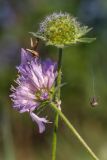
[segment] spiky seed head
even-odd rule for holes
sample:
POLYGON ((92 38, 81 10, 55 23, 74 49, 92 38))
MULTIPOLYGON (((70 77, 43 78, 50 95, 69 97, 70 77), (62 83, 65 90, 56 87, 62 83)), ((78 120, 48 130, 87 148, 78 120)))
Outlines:
POLYGON ((52 45, 56 46, 60 48, 62 48, 69 45, 76 44, 78 42, 88 42, 88 43, 94 40, 94 38, 80 38, 82 37, 91 30, 91 29, 86 26, 83 26, 77 21, 78 20, 69 14, 67 13, 63 13, 59 12, 61 13, 54 13, 46 17, 40 24, 40 26, 38 32, 35 33, 31 32, 33 35, 41 39, 46 42, 47 45, 52 45))

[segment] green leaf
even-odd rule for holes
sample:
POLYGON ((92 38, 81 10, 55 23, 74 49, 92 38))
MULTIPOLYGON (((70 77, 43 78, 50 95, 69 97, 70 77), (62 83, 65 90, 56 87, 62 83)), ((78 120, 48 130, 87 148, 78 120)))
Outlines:
POLYGON ((82 37, 93 29, 94 28, 88 28, 87 26, 83 27, 85 26, 81 27, 78 31, 77 37, 79 38, 82 37))
POLYGON ((35 37, 41 39, 45 41, 45 38, 39 35, 37 34, 39 33, 29 32, 31 34, 35 37))
POLYGON ((55 88, 55 92, 60 88, 61 88, 67 84, 65 81, 64 83, 63 83, 59 85, 55 88))
POLYGON ((90 43, 96 40, 96 38, 81 38, 77 40, 78 42, 89 43, 90 43))
POLYGON ((38 107, 36 111, 37 111, 37 115, 38 115, 49 105, 49 101, 43 101, 45 102, 41 102, 43 103, 38 107))
POLYGON ((86 34, 92 30, 94 28, 88 28, 84 30, 84 34, 82 35, 86 34))

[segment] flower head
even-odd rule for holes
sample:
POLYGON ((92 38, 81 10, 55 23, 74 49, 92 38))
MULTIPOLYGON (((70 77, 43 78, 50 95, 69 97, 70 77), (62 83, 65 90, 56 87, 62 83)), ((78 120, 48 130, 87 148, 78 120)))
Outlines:
POLYGON ((33 34, 33 35, 41 39, 46 42, 47 45, 53 45, 62 48, 65 46, 73 44, 76 44, 78 42, 90 42, 95 39, 91 38, 82 38, 85 34, 89 32, 91 29, 86 26, 82 26, 74 17, 67 13, 53 13, 45 18, 43 22, 40 23, 40 27, 37 33, 30 32, 33 34))
POLYGON ((33 121, 37 122, 37 123, 39 127, 39 132, 42 133, 45 129, 44 123, 45 123, 49 122, 44 118, 41 118, 34 114, 33 111, 37 108, 44 102, 48 100, 51 100, 52 96, 52 92, 51 91, 54 85, 55 80, 57 75, 56 67, 56 63, 55 63, 48 59, 43 62, 42 62, 37 58, 35 58, 29 53, 23 49, 22 48, 21 55, 21 63, 19 67, 17 67, 19 73, 19 77, 17 78, 16 82, 18 85, 15 89, 12 85, 11 89, 12 93, 10 96, 13 102, 13 107, 21 113, 25 112, 29 112, 31 117, 33 121))

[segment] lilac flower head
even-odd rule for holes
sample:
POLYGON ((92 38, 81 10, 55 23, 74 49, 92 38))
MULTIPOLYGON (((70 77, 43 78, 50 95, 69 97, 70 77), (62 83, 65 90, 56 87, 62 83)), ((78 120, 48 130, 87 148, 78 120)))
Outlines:
POLYGON ((39 108, 42 103, 46 101, 51 100, 52 96, 52 90, 54 86, 56 77, 57 75, 56 67, 56 63, 51 61, 52 60, 48 59, 43 62, 41 62, 41 60, 36 57, 34 57, 29 53, 26 50, 22 49, 21 52, 21 63, 17 68, 19 75, 16 81, 17 85, 17 86, 15 89, 12 85, 11 89, 12 93, 10 96, 13 102, 13 107, 21 113, 25 112, 29 112, 32 119, 34 121, 38 124, 39 130, 40 134, 41 133, 45 130, 45 126, 44 123, 48 123, 48 121, 47 119, 38 117, 35 113, 32 112, 36 109, 39 108))

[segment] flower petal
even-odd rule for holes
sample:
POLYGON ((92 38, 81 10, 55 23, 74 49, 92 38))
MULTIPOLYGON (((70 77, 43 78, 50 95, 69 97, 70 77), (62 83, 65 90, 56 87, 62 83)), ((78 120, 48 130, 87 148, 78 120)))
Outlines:
POLYGON ((35 121, 38 125, 40 134, 41 132, 42 134, 45 130, 45 124, 43 123, 48 123, 48 119, 47 121, 45 118, 41 118, 37 116, 37 115, 32 112, 30 112, 30 115, 33 121, 35 121))
POLYGON ((32 57, 30 53, 27 52, 29 51, 27 51, 22 48, 21 51, 21 65, 24 65, 25 64, 32 59, 32 57))

